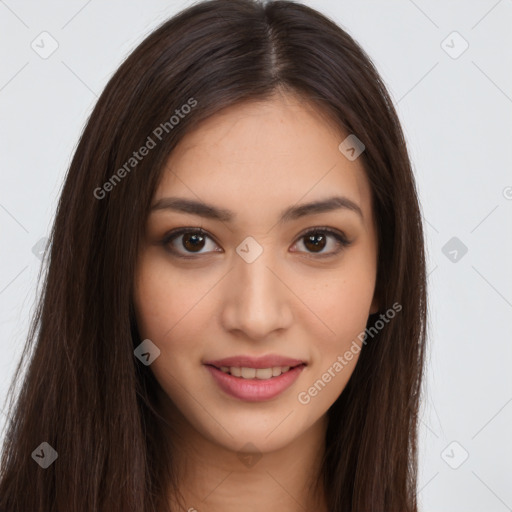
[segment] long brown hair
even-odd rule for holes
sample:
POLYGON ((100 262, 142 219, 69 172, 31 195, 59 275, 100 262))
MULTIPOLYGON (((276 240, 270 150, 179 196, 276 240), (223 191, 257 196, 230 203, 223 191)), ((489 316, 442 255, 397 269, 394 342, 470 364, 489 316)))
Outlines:
MULTIPOLYGON (((355 134, 365 147, 361 156, 371 187, 378 232, 379 254, 376 291, 381 313, 397 302, 403 310, 362 347, 359 360, 344 391, 330 408, 322 477, 329 511, 385 511, 416 512, 417 430, 426 337, 426 285, 424 243, 420 209, 406 144, 394 106, 370 58, 348 34, 327 17, 299 3, 284 1, 261 3, 250 0, 213 0, 193 5, 164 23, 139 45, 111 78, 87 122, 67 174, 45 256, 44 282, 25 348, 9 393, 12 397, 2 454, 0 478, 0 507, 10 512, 88 511, 153 512, 166 510, 165 489, 176 477, 176 469, 161 448, 165 442, 156 394, 158 384, 151 371, 133 355, 140 342, 132 300, 134 274, 148 210, 168 156, 179 141, 203 120, 224 108, 244 101, 268 99, 278 87, 299 95, 330 115, 344 133, 355 134), (57 460, 44 470, 31 455, 45 441, 59 454, 57 460), (133 152, 149 144, 148 137, 155 143, 143 158, 133 161, 133 152), (13 393, 24 362, 29 361, 16 398, 13 393)), ((379 315, 369 315, 369 327, 379 315)))

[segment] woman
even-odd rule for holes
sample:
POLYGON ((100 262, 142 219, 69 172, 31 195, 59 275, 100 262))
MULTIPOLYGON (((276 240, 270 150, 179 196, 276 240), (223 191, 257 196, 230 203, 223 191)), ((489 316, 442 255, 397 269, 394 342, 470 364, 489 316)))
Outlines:
POLYGON ((426 335, 426 286, 423 230, 413 174, 400 124, 388 94, 368 56, 346 32, 312 8, 284 1, 262 4, 249 0, 214 0, 193 5, 166 22, 140 44, 109 81, 86 126, 68 172, 53 227, 43 291, 24 355, 30 361, 20 392, 13 404, 2 454, 0 508, 10 511, 134 511, 217 510, 416 511, 417 427, 426 335))

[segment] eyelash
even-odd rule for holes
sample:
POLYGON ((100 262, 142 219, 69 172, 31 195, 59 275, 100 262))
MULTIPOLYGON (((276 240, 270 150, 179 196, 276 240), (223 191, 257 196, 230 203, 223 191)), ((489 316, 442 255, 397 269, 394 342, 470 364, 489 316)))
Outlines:
MULTIPOLYGON (((335 252, 325 253, 309 253, 313 259, 331 257, 337 255, 345 248, 349 246, 352 242, 348 241, 344 234, 342 233, 327 227, 316 227, 310 229, 299 236, 296 241, 299 241, 309 235, 322 233, 334 237, 340 246, 335 252)), ((212 253, 189 253, 193 256, 185 256, 172 248, 169 244, 183 234, 197 234, 209 238, 216 243, 214 239, 204 230, 201 228, 178 228, 166 234, 161 243, 166 249, 175 256, 184 259, 195 259, 203 254, 210 254, 212 253)))

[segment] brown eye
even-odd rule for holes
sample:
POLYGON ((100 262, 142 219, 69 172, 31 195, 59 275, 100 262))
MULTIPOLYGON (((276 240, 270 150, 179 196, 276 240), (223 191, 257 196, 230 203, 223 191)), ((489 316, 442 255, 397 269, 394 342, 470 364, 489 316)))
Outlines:
POLYGON ((305 241, 304 244, 307 249, 313 252, 319 252, 323 250, 326 245, 326 237, 321 233, 316 233, 304 237, 305 241))
POLYGON ((329 228, 316 228, 309 231, 299 237, 299 242, 301 241, 305 248, 305 252, 309 254, 316 255, 321 258, 326 257, 333 256, 337 254, 344 248, 350 245, 350 243, 342 232, 339 232, 329 228), (330 246, 332 250, 323 250, 330 246), (331 244, 329 240, 333 240, 331 244))
MULTIPOLYGON (((209 254, 213 252, 223 252, 206 232, 200 228, 179 228, 166 235, 164 239, 161 243, 167 250, 178 257, 187 258, 209 254)), ((345 247, 350 245, 344 234, 329 228, 315 228, 302 235, 297 243, 302 242, 306 250, 299 250, 320 258, 333 256, 337 254, 345 247)))
POLYGON ((215 250, 216 245, 208 234, 201 229, 193 228, 182 228, 169 233, 161 242, 170 252, 179 257, 188 258, 187 254, 193 255, 191 257, 195 254, 199 255, 211 252, 222 252, 216 249, 215 250), (202 250, 208 247, 208 241, 210 241, 211 250, 202 250))
POLYGON ((188 233, 183 235, 182 242, 183 247, 189 251, 200 251, 204 246, 204 242, 205 238, 203 235, 196 233, 188 233))

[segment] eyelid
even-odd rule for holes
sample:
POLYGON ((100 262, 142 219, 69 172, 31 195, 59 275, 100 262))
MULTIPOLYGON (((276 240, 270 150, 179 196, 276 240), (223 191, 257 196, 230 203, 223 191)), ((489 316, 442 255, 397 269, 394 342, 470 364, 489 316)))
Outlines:
MULTIPOLYGON (((335 238, 340 247, 336 250, 328 253, 305 253, 306 257, 316 259, 334 256, 352 244, 343 231, 325 226, 313 226, 304 230, 297 236, 293 245, 295 245, 308 234, 318 232, 324 233, 331 237, 335 238)), ((218 251, 212 251, 204 253, 188 253, 191 255, 184 255, 169 247, 170 242, 182 235, 188 233, 197 234, 211 239, 217 245, 219 245, 215 238, 207 231, 201 227, 189 226, 191 227, 182 227, 174 229, 165 234, 161 243, 170 252, 177 257, 185 259, 195 259, 200 256, 211 254, 218 251)), ((301 253, 304 251, 293 251, 301 253)))
POLYGON ((337 236, 347 243, 351 243, 348 238, 342 230, 337 229, 326 226, 314 226, 304 230, 297 236, 297 240, 303 237, 308 233, 321 232, 329 234, 333 236, 337 236))

